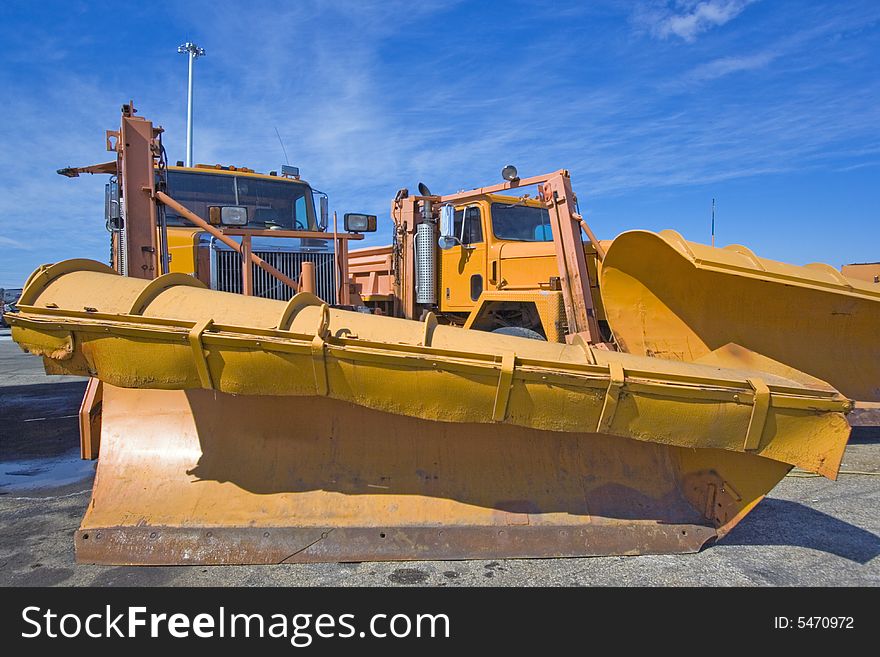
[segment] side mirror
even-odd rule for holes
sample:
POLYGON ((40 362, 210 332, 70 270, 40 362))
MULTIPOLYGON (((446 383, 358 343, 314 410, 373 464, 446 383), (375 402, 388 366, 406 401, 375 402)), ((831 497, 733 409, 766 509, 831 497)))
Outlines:
POLYGON ((209 206, 209 222, 213 225, 236 226, 245 226, 248 222, 248 217, 247 208, 243 206, 209 206))
POLYGON ((325 231, 327 228, 329 220, 329 207, 328 198, 325 194, 319 197, 319 213, 320 211, 319 227, 321 231, 325 231))
POLYGON ((441 250, 448 250, 461 241, 454 235, 454 221, 455 211, 454 206, 448 204, 441 207, 440 220, 440 237, 438 241, 438 245, 441 250))
POLYGON ((377 217, 374 215, 370 215, 359 213, 346 213, 344 216, 344 227, 346 231, 359 233, 366 232, 375 232, 377 229, 377 217))

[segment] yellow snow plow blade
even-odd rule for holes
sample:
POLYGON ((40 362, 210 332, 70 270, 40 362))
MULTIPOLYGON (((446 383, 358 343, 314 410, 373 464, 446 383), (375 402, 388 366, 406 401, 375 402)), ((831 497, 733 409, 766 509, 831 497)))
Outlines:
POLYGON ((819 263, 802 267, 760 258, 740 244, 717 248, 686 241, 675 231, 650 232, 637 230, 623 233, 613 241, 602 264, 600 287, 607 319, 621 349, 630 353, 691 362, 731 342, 824 380, 854 400, 880 402, 880 288, 869 282, 847 277, 830 266, 819 263))
POLYGON ((441 326, 431 316, 423 323, 332 309, 312 295, 299 294, 288 303, 207 290, 189 276, 169 275, 150 281, 122 277, 91 261, 68 261, 39 270, 30 278, 12 321, 14 339, 26 350, 43 356, 49 371, 95 376, 104 382, 100 457, 92 500, 76 539, 79 560, 108 563, 254 563, 388 559, 559 556, 693 551, 730 530, 793 465, 834 478, 847 440, 849 401, 828 385, 754 353, 755 370, 723 367, 744 352, 733 344, 716 351, 703 363, 683 363, 595 349, 587 345, 549 343, 441 326))

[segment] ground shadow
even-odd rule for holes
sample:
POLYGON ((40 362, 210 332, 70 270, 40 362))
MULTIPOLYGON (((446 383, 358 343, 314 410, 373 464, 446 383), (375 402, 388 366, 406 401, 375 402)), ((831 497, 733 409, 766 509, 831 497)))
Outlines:
POLYGON ((0 387, 0 460, 15 460, 59 456, 77 447, 79 443, 79 431, 77 415, 85 388, 85 381, 0 387))
POLYGON ((432 422, 411 417, 393 415, 326 398, 287 398, 218 396, 200 391, 187 391, 201 452, 198 464, 186 472, 198 480, 229 482, 258 495, 326 490, 351 495, 414 495, 455 500, 484 508, 521 514, 562 513, 627 520, 655 520, 662 523, 703 524, 702 517, 680 493, 676 460, 666 446, 600 434, 578 435, 556 432, 539 432, 512 425, 432 422))
POLYGON ((880 426, 853 426, 849 441, 850 444, 871 444, 880 442, 880 426))
POLYGON ((3 386, 0 390, 0 422, 19 421, 36 417, 64 415, 77 412, 86 387, 86 380, 52 383, 3 386))
POLYGON ((869 562, 880 553, 880 537, 873 533, 797 502, 770 498, 763 501, 726 537, 717 543, 721 545, 796 546, 822 551, 862 564, 869 562))

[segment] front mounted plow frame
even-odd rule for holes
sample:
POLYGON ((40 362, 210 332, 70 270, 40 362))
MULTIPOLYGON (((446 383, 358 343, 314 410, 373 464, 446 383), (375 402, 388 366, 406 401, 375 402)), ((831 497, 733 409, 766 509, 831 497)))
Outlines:
POLYGON ((210 291, 186 276, 169 275, 150 281, 121 277, 96 262, 70 261, 36 271, 23 294, 19 313, 11 317, 14 338, 24 349, 43 356, 49 371, 93 376, 104 382, 100 458, 92 499, 75 541, 80 561, 123 564, 240 563, 571 556, 695 551, 732 528, 794 465, 834 478, 850 431, 844 415, 851 403, 828 385, 754 354, 753 369, 730 368, 736 346, 719 349, 704 363, 682 363, 605 351, 578 341, 567 346, 440 326, 431 316, 422 323, 331 309, 310 294, 300 294, 287 303, 210 291))

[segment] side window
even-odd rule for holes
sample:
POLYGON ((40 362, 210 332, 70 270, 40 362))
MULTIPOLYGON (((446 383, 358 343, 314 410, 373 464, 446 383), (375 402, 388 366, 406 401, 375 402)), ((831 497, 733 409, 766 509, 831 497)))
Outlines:
POLYGON ((454 220, 453 227, 455 236, 459 238, 463 244, 474 244, 483 242, 483 237, 481 221, 481 212, 479 207, 475 206, 471 206, 463 210, 456 210, 454 214, 454 220), (464 222, 464 226, 462 228, 462 222, 464 222))
POLYGON ((466 208, 466 215, 464 221, 464 229, 462 235, 462 243, 467 244, 481 243, 483 239, 480 208, 475 206, 466 208))
POLYGON ((456 238, 460 238, 462 233, 462 223, 464 212, 463 210, 456 210, 454 214, 454 221, 453 223, 454 235, 456 238))
POLYGON ((296 199, 294 207, 294 228, 304 230, 309 228, 308 224, 307 215, 306 200, 305 196, 301 196, 296 199))
POLYGON ((479 298, 483 290, 483 278, 480 274, 476 274, 471 276, 470 283, 470 295, 472 301, 477 301, 479 298))

